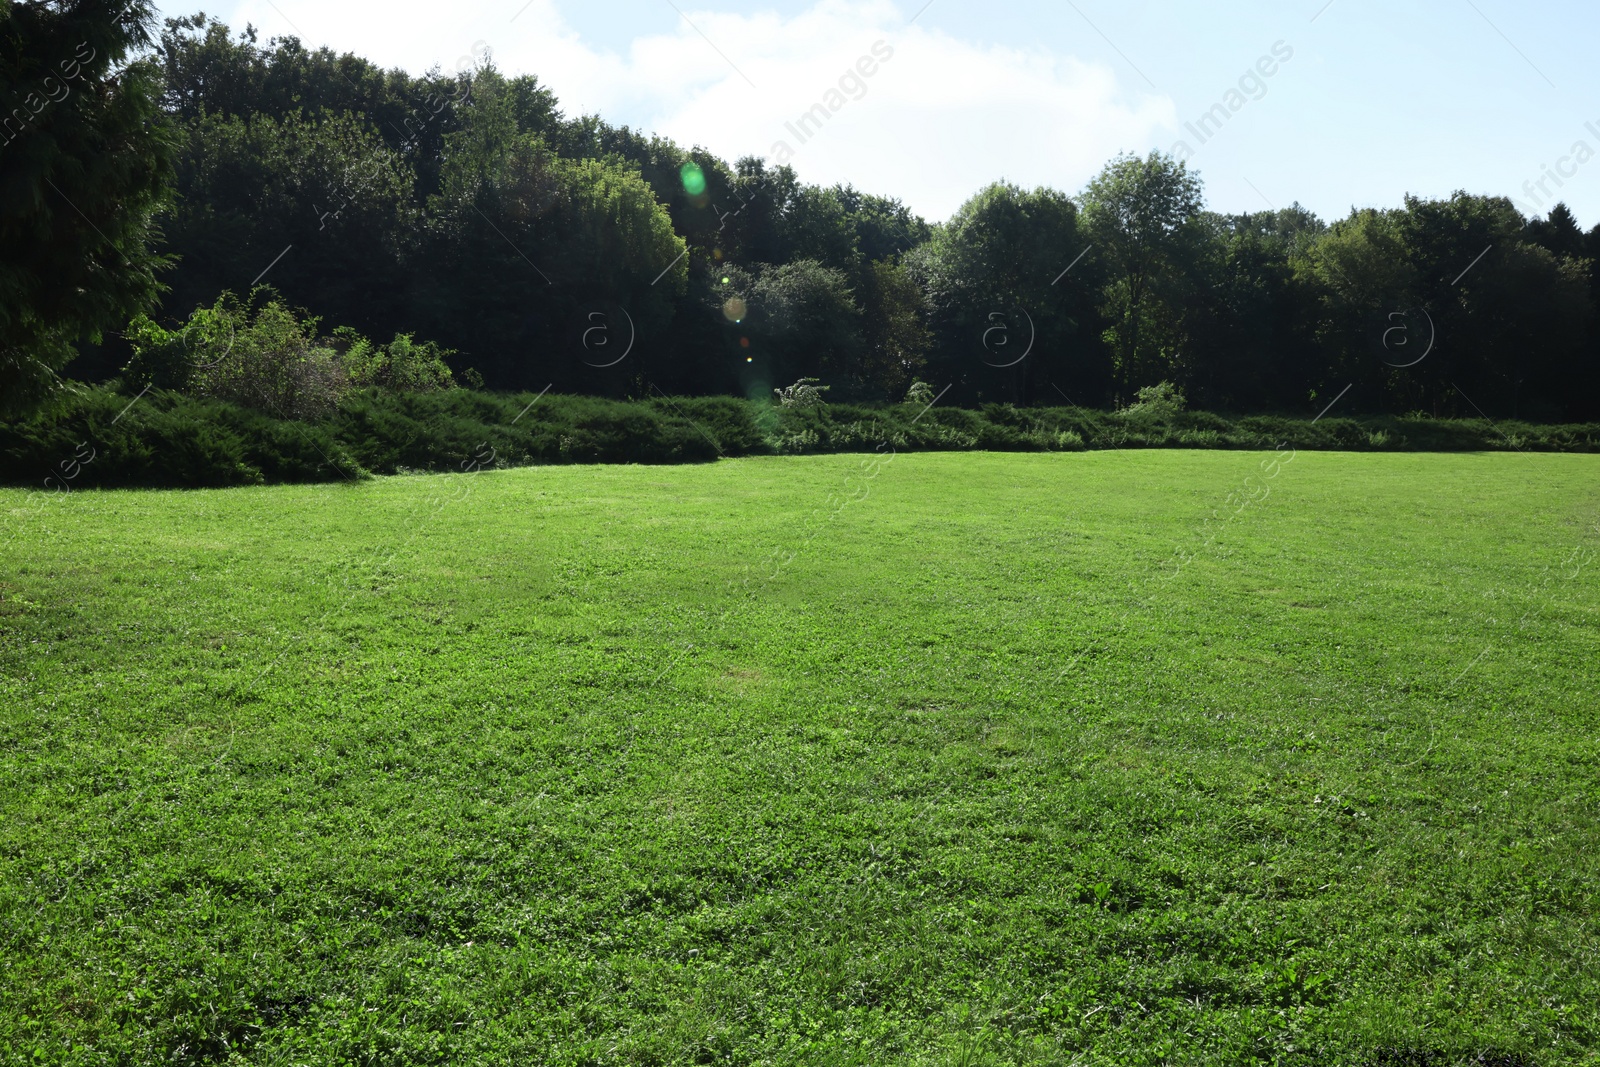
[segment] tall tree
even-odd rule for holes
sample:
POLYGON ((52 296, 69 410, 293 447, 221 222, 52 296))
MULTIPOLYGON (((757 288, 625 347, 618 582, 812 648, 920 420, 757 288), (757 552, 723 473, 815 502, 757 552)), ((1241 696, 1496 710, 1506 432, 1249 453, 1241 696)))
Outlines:
POLYGON ((153 304, 159 289, 155 272, 165 261, 155 250, 153 216, 169 197, 173 176, 174 142, 159 108, 159 69, 135 56, 150 44, 156 14, 148 0, 84 0, 70 4, 36 0, 17 0, 0 9, 0 186, 0 408, 14 411, 50 392, 79 339, 98 340, 153 304))
POLYGON ((1113 321, 1112 333, 1119 384, 1126 389, 1169 373, 1173 360, 1178 293, 1205 237, 1199 218, 1203 203, 1201 182, 1182 162, 1153 150, 1146 158, 1126 154, 1113 160, 1089 184, 1082 197, 1086 232, 1107 273, 1105 310, 1113 321))
POLYGON ((181 256, 165 306, 175 319, 213 302, 222 290, 244 293, 262 276, 296 305, 311 307, 332 321, 380 334, 399 332, 405 324, 408 274, 404 261, 420 215, 412 200, 416 176, 407 159, 389 148, 375 130, 354 115, 319 112, 309 116, 294 111, 281 119, 263 111, 247 117, 204 114, 185 125, 185 149, 179 170, 180 197, 163 226, 174 250, 181 256))
POLYGON ((872 262, 898 257, 925 242, 931 237, 931 227, 897 199, 862 193, 850 186, 835 186, 832 191, 847 213, 856 232, 858 247, 865 261, 872 262))
POLYGON ((913 375, 923 367, 933 339, 927 323, 926 295, 905 265, 894 260, 884 259, 869 264, 860 287, 860 300, 863 310, 864 347, 860 377, 865 388, 880 397, 901 397, 913 375))
POLYGON ((907 256, 908 267, 927 289, 937 341, 928 370, 935 379, 954 385, 964 400, 1060 403, 1062 394, 1081 404, 1101 397, 1106 387, 1103 348, 1096 338, 1094 301, 1101 264, 1086 246, 1075 204, 1064 193, 1046 188, 1027 191, 1007 183, 995 183, 968 200, 947 223, 936 228, 930 241, 907 256))
POLYGON ((1564 405, 1563 368, 1575 367, 1591 305, 1584 262, 1554 254, 1527 239, 1524 220, 1508 199, 1456 193, 1444 201, 1407 197, 1403 209, 1358 211, 1330 227, 1300 257, 1295 268, 1324 293, 1318 330, 1329 368, 1337 378, 1358 385, 1357 402, 1432 413, 1559 416, 1564 405))
POLYGON ((805 376, 821 377, 844 398, 858 398, 871 392, 864 365, 865 349, 861 333, 861 311, 844 273, 812 260, 802 260, 763 268, 753 282, 744 327, 752 335, 753 374, 777 388, 805 376))
POLYGON ((555 155, 539 137, 519 131, 515 118, 515 96, 492 70, 479 72, 461 130, 448 136, 441 192, 429 201, 427 229, 417 267, 417 310, 425 335, 457 349, 498 388, 540 388, 553 381, 562 388, 596 391, 622 387, 615 374, 631 374, 667 357, 657 342, 687 279, 686 243, 673 231, 670 218, 642 177, 609 161, 568 159, 555 155), (609 363, 614 350, 597 353, 582 343, 602 336, 588 330, 604 322, 606 337, 639 338, 637 354, 607 381, 589 373, 609 363))
POLYGON ((1585 237, 1570 209, 1563 203, 1557 203, 1545 219, 1534 218, 1527 223, 1527 238, 1556 255, 1579 259, 1585 256, 1585 237))
POLYGON ((1174 378, 1195 406, 1241 410, 1293 409, 1305 401, 1309 392, 1323 386, 1318 367, 1306 358, 1314 348, 1309 326, 1315 322, 1313 291, 1297 281, 1291 258, 1326 227, 1318 218, 1298 205, 1279 210, 1232 216, 1205 215, 1206 239, 1181 294, 1181 352, 1174 378))

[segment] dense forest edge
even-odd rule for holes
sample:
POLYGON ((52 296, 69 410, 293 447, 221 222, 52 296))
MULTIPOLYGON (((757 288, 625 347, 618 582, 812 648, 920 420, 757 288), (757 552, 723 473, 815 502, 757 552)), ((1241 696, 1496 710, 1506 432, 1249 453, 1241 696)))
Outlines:
MULTIPOLYGON (((1208 211, 1199 175, 1172 154, 1121 155, 1076 194, 997 181, 935 225, 892 197, 802 182, 783 151, 733 162, 589 116, 568 117, 535 74, 504 75, 485 48, 421 77, 198 15, 159 21, 150 3, 0 1, 0 70, 10 95, 0 142, 0 414, 0 480, 15 484, 224 485, 534 463, 691 461, 741 454, 944 448, 1048 450, 1123 447, 1593 450, 1600 410, 1600 226, 1584 231, 1545 178, 1512 197, 1459 193, 1325 221, 1298 205, 1243 215, 1208 211)), ((862 63, 891 63, 887 44, 862 63)))

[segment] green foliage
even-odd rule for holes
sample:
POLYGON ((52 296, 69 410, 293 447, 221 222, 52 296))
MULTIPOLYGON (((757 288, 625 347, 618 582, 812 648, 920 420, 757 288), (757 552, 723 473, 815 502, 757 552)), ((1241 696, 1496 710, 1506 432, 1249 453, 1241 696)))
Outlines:
POLYGON ((343 347, 339 358, 346 371, 348 386, 355 388, 373 387, 400 392, 426 392, 455 387, 448 360, 453 353, 430 341, 418 342, 409 334, 398 335, 386 346, 375 345, 348 327, 338 327, 333 334, 334 341, 343 347))
POLYGON ((1083 193, 1084 230, 1106 265, 1107 284, 1104 293, 1104 311, 1112 324, 1106 335, 1114 351, 1118 383, 1128 387, 1159 372, 1174 361, 1182 330, 1183 290, 1188 274, 1206 246, 1200 220, 1203 201, 1201 181, 1182 162, 1153 150, 1146 158, 1123 154, 1108 164, 1083 193))
POLYGON ((454 387, 447 360, 451 353, 430 342, 417 342, 409 335, 399 335, 389 345, 377 346, 347 326, 334 329, 332 337, 318 336, 319 320, 289 307, 269 290, 261 287, 245 302, 226 292, 211 308, 198 308, 178 330, 170 331, 142 316, 125 333, 134 354, 124 372, 132 384, 180 390, 293 420, 327 418, 350 390, 372 387, 395 391, 423 392, 454 387))
POLYGON ((944 225, 936 227, 929 243, 906 258, 909 272, 925 290, 935 341, 926 372, 937 380, 954 383, 961 403, 995 395, 1019 403, 1055 402, 1051 382, 1077 392, 1101 393, 1106 372, 1094 341, 1082 328, 1095 317, 1092 294, 1100 268, 1083 238, 1076 205, 1066 195, 1046 187, 1029 191, 1001 181, 972 196, 944 225))
POLYGON ((780 262, 807 260, 818 263, 852 280, 859 278, 863 263, 853 222, 840 197, 832 190, 803 185, 796 188, 789 197, 778 220, 778 235, 783 247, 780 262))
MULTIPOLYGON (((286 306, 281 300, 270 296, 257 308, 251 308, 259 292, 246 303, 227 293, 206 314, 215 324, 192 349, 185 345, 190 362, 184 388, 195 395, 226 401, 288 420, 317 419, 332 413, 350 380, 337 350, 317 336, 318 321, 286 306)), ((130 339, 135 346, 136 374, 164 359, 170 362, 173 346, 170 339, 147 329, 130 339), (145 337, 158 343, 149 352, 138 347, 145 337)), ((180 345, 200 332, 185 331, 178 336, 180 345)))
MULTIPOLYGON (((1210 411, 1297 411, 1348 388, 1348 409, 1559 420, 1600 416, 1599 228, 1586 234, 1564 205, 1525 223, 1508 199, 1461 194, 1353 214, 1330 227, 1300 207, 1228 216, 1204 211, 1198 177, 1161 153, 1116 158, 1078 196, 999 183, 981 190, 946 223, 932 228, 894 198, 804 183, 794 169, 747 157, 731 163, 592 116, 569 117, 535 76, 504 76, 481 50, 420 79, 287 37, 265 41, 196 16, 169 20, 158 46, 166 119, 140 128, 176 127, 178 200, 121 197, 145 215, 132 231, 100 226, 120 251, 91 265, 96 284, 41 287, 0 313, 57 322, 69 302, 81 326, 101 281, 133 300, 101 301, 90 337, 144 309, 153 288, 155 221, 178 260, 159 322, 167 323, 269 274, 287 303, 371 337, 425 337, 459 352, 491 388, 545 388, 592 395, 763 395, 778 384, 813 375, 833 383, 836 401, 889 402, 917 375, 947 389, 951 405, 1109 405, 1145 386, 1168 380, 1210 411), (725 313, 735 295, 749 315, 725 313)), ((40 222, 6 249, 39 240, 74 263, 94 236, 72 215, 39 203, 39 159, 14 154, 3 180, 29 187, 0 210, 40 222)), ((30 329, 29 344, 0 342, 11 396, 37 395, 84 331, 30 329)), ((25 4, 4 24, 21 88, 49 50, 22 49, 16 28, 43 27, 48 4, 25 4)), ((69 152, 132 180, 159 162, 160 144, 146 150, 69 152)), ((153 366, 147 378, 176 386, 186 364, 140 321, 132 327, 153 366)), ((104 380, 125 356, 115 338, 77 363, 85 380, 104 380)), ((113 78, 131 116, 152 68, 137 63, 113 78)), ((150 20, 138 4, 115 31, 134 41, 150 20)), ((42 123, 71 109, 24 101, 20 116, 42 123)))
POLYGON ((773 389, 781 407, 812 407, 824 405, 825 401, 823 394, 829 390, 829 386, 821 386, 817 378, 803 378, 789 386, 773 389))
POLYGON ((929 240, 932 235, 931 227, 896 198, 861 193, 850 186, 836 187, 831 191, 840 203, 855 232, 855 243, 863 262, 874 263, 894 260, 929 240))
POLYGON ((1170 382, 1164 380, 1154 385, 1141 388, 1136 392, 1136 401, 1122 410, 1122 415, 1141 421, 1168 421, 1185 410, 1187 402, 1183 392, 1170 382))
MULTIPOLYGON (((313 421, 281 418, 271 406, 254 407, 154 388, 148 392, 72 389, 33 415, 0 429, 0 483, 39 485, 70 476, 74 486, 215 485, 286 481, 337 481, 377 474, 577 463, 683 463, 774 453, 894 452, 969 450, 1037 452, 1140 448, 1267 450, 1600 452, 1600 424, 1539 425, 1427 417, 1303 418, 1252 416, 1234 419, 1182 408, 1180 399, 1160 387, 1145 391, 1145 400, 1124 412, 991 404, 975 411, 917 402, 886 404, 823 403, 815 379, 790 387, 813 402, 759 403, 728 397, 668 397, 631 401, 553 394, 489 394, 461 389, 346 388, 333 412, 313 421)), ((216 352, 170 334, 184 368, 195 351, 216 352)), ((290 333, 301 327, 274 314, 267 322, 290 333)), ((332 358, 342 358, 336 341, 323 341, 332 358)))
POLYGON ((1171 381, 1203 408, 1230 412, 1292 411, 1351 386, 1345 405, 1362 410, 1562 420, 1600 417, 1600 330, 1594 323, 1600 229, 1585 235, 1564 205, 1526 224, 1503 197, 1412 198, 1394 211, 1359 211, 1330 227, 1299 206, 1235 216, 1204 211, 1198 175, 1161 153, 1115 158, 1078 196, 999 183, 981 190, 946 223, 932 228, 894 198, 804 183, 794 169, 749 157, 732 162, 591 116, 565 117, 550 89, 531 76, 506 77, 478 50, 454 70, 415 78, 285 37, 265 43, 199 17, 171 20, 160 43, 168 111, 182 126, 181 200, 162 222, 180 263, 172 273, 167 319, 247 285, 267 267, 288 301, 369 336, 425 336, 460 352, 492 388, 545 388, 595 395, 757 395, 804 376, 825 378, 841 401, 886 401, 900 396, 914 375, 939 384, 952 404, 1109 405, 1154 382, 1171 381), (1386 344, 1410 336, 1427 357, 1408 367, 1386 344), (737 294, 751 314, 734 323, 723 304, 737 294), (617 342, 600 356, 589 343, 597 330, 617 342))
POLYGON ((0 151, 0 326, 0 415, 17 413, 55 389, 58 371, 75 356, 72 342, 99 338, 153 305, 159 289, 154 272, 167 261, 152 250, 153 217, 171 194, 174 152, 168 127, 158 107, 159 76, 154 64, 129 59, 148 44, 156 13, 147 0, 83 0, 70 4, 30 2, 7 6, 0 17, 0 151))
POLYGON ((1232 216, 1204 213, 1196 225, 1206 234, 1206 246, 1188 262, 1188 271, 1176 292, 1183 302, 1183 313, 1176 323, 1181 335, 1165 375, 1181 381, 1191 396, 1204 406, 1237 411, 1261 411, 1305 397, 1328 384, 1326 369, 1305 355, 1316 350, 1315 326, 1319 311, 1314 288, 1298 282, 1291 264, 1326 228, 1312 213, 1295 205, 1284 209, 1232 216))
POLYGON ((280 117, 264 111, 241 115, 205 113, 189 121, 179 180, 180 199, 164 227, 172 247, 182 255, 166 308, 176 310, 212 304, 222 290, 245 288, 269 268, 274 287, 336 321, 364 327, 393 321, 401 314, 407 286, 401 264, 421 220, 411 197, 415 176, 404 156, 390 149, 369 123, 355 115, 295 111, 280 117))
POLYGON ((466 352, 478 367, 500 384, 539 388, 551 380, 568 386, 582 381, 585 351, 569 333, 591 302, 600 299, 626 310, 635 330, 647 334, 664 327, 673 314, 673 298, 686 291, 685 243, 641 176, 608 161, 563 159, 538 138, 517 130, 512 95, 491 70, 477 76, 470 104, 463 108, 463 129, 449 135, 441 191, 428 202, 427 280, 422 310, 427 334, 466 352), (530 361, 528 351, 540 352, 541 367, 530 361))
POLYGON ((1555 254, 1524 237, 1524 221, 1507 199, 1456 193, 1446 200, 1429 201, 1409 196, 1403 209, 1361 211, 1334 225, 1299 255, 1295 268, 1321 295, 1320 343, 1337 374, 1389 395, 1402 410, 1425 407, 1436 413, 1473 410, 1462 398, 1495 397, 1501 412, 1549 418, 1563 409, 1556 396, 1588 376, 1582 366, 1560 354, 1576 352, 1592 312, 1586 264, 1555 254))
POLYGON ((323 482, 364 476, 364 470, 334 438, 329 427, 286 422, 225 403, 153 389, 135 399, 103 390, 83 389, 66 392, 29 416, 0 428, 0 468, 6 480, 57 493, 97 487, 128 486, 210 487, 278 482, 323 482))
POLYGON ((134 354, 125 368, 125 376, 134 383, 165 389, 182 389, 188 385, 192 366, 191 355, 183 332, 168 330, 141 313, 124 329, 124 337, 134 354))
POLYGON ((867 351, 861 335, 861 309, 843 273, 810 259, 763 268, 750 285, 749 309, 745 328, 758 343, 758 350, 774 380, 801 376, 805 368, 815 368, 830 378, 846 383, 845 390, 855 397, 867 392, 867 351))
POLYGON ((926 323, 928 312, 926 296, 907 267, 897 261, 881 260, 867 265, 860 290, 863 309, 863 331, 866 351, 861 375, 863 391, 877 391, 892 396, 914 372, 924 366, 934 338, 926 323))

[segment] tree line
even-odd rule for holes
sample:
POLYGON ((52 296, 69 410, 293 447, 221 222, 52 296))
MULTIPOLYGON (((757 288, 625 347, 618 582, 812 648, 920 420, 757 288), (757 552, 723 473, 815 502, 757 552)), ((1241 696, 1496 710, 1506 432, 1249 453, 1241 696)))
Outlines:
POLYGON ((1527 220, 1508 197, 1462 193, 1323 220, 1299 206, 1240 215, 1207 210, 1199 175, 1170 155, 1120 156, 1077 193, 998 182, 978 192, 947 221, 930 225, 894 197, 804 183, 792 168, 749 157, 733 162, 588 115, 569 117, 535 75, 506 76, 483 51, 454 70, 412 75, 287 37, 265 40, 198 15, 158 22, 148 2, 0 0, 0 60, 8 94, 0 144, 0 383, 13 407, 46 393, 59 374, 100 380, 123 373, 132 353, 124 334, 141 312, 172 329, 224 297, 269 285, 286 304, 361 335, 415 337, 442 347, 457 378, 498 390, 553 390, 611 396, 769 395, 801 378, 818 378, 834 401, 900 400, 919 378, 949 391, 945 402, 1112 406, 1161 381, 1175 384, 1196 408, 1302 412, 1345 392, 1356 410, 1577 420, 1600 412, 1600 334, 1594 319, 1600 227, 1584 232, 1566 206, 1527 220))

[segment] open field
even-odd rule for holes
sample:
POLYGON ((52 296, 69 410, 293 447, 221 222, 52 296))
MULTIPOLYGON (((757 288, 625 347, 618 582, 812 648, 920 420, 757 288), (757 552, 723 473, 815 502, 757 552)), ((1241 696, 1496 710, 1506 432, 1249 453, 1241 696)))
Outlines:
POLYGON ((1266 468, 1259 452, 1124 451, 1042 455, 946 454, 753 458, 682 467, 581 466, 195 492, 0 493, 0 1057, 28 1063, 961 1064, 1372 1063, 1596 1064, 1600 1052, 1600 456, 1307 453, 1266 468))

